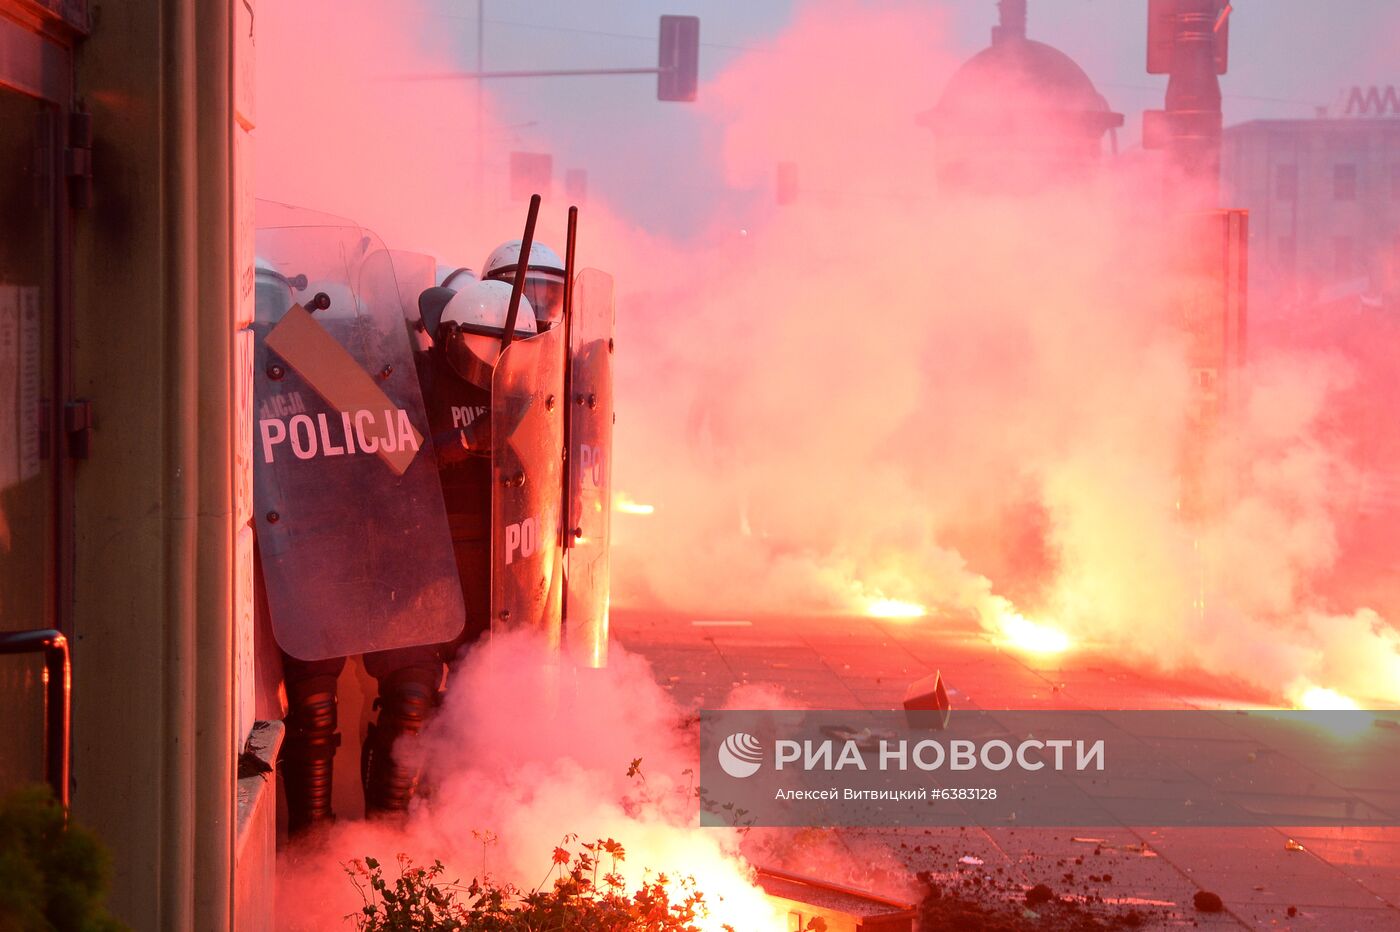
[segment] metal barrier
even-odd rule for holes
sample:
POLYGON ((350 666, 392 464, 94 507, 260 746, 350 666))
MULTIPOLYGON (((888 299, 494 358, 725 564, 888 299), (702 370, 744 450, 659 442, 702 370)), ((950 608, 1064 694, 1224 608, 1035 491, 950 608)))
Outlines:
POLYGON ((69 803, 71 662, 67 637, 53 628, 0 633, 0 655, 7 655, 43 652, 44 656, 45 708, 45 778, 52 787, 57 798, 66 809, 69 803))

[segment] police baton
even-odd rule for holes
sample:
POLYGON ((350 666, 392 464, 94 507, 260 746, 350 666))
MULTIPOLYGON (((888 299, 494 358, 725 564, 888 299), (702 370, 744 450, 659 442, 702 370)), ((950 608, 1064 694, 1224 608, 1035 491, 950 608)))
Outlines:
POLYGON ((535 194, 531 197, 513 284, 504 331, 501 342, 502 354, 512 341, 528 266, 534 231, 541 200, 540 195, 535 194))
MULTIPOLYGON (((577 206, 570 206, 568 212, 565 263, 565 277, 563 297, 564 357, 564 395, 566 412, 571 412, 573 356, 573 317, 574 283, 576 263, 576 238, 578 211, 577 206)), ((566 413, 563 423, 566 476, 563 485, 562 513, 563 527, 562 546, 566 551, 573 546, 581 532, 573 523, 573 487, 569 477, 577 465, 572 460, 572 415, 566 413)), ((567 617, 567 592, 564 601, 564 616, 567 617)))

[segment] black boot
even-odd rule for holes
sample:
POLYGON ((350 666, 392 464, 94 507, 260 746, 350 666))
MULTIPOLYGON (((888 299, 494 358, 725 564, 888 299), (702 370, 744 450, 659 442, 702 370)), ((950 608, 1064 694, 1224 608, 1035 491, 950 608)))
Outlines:
POLYGON ((423 664, 398 669, 379 679, 379 696, 374 703, 379 712, 376 723, 369 729, 362 758, 362 776, 367 816, 406 812, 418 779, 418 765, 402 763, 404 754, 401 746, 395 755, 395 743, 405 736, 417 736, 435 705, 438 684, 441 677, 441 666, 423 664))
POLYGON ((332 808, 333 766, 335 753, 340 741, 337 725, 336 676, 319 675, 287 683, 289 712, 286 719, 287 733, 281 754, 282 769, 289 817, 289 834, 296 835, 320 825, 327 825, 335 819, 332 808))

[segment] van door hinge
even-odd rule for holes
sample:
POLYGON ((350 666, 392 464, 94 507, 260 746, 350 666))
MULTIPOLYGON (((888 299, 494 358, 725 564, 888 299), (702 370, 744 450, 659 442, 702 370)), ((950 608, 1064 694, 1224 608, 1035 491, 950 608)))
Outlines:
POLYGON ((70 206, 77 208, 85 208, 91 205, 93 185, 92 147, 93 143, 92 116, 80 103, 69 115, 68 144, 65 150, 65 173, 68 180, 70 206))
POLYGON ((91 445, 91 437, 94 425, 93 406, 91 401, 86 399, 76 399, 65 404, 65 429, 68 439, 68 450, 70 458, 84 460, 89 458, 91 445))

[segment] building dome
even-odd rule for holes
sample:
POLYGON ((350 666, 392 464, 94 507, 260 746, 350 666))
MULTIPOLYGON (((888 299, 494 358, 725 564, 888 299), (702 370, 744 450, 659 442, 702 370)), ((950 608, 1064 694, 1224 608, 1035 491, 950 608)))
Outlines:
POLYGON ((1104 134, 1122 125, 1123 115, 1113 112, 1083 70, 1064 52, 1025 37, 1025 0, 1001 0, 1001 22, 993 31, 993 44, 964 63, 949 80, 937 104, 916 119, 938 135, 938 170, 943 179, 986 187, 1024 189, 1061 177, 1083 175, 1099 162, 1104 134))
POLYGON ((1006 37, 966 61, 949 81, 938 104, 921 121, 936 126, 950 120, 974 119, 979 122, 1002 115, 1019 124, 1018 115, 1037 115, 1082 129, 1096 138, 1123 123, 1123 115, 1112 112, 1085 72, 1066 54, 1046 44, 1021 37, 1006 37))

